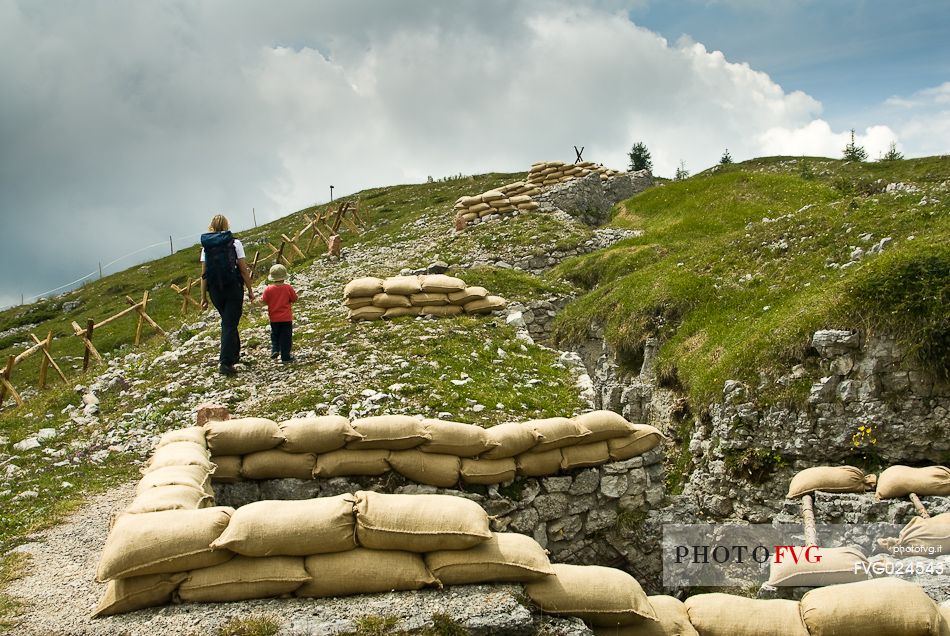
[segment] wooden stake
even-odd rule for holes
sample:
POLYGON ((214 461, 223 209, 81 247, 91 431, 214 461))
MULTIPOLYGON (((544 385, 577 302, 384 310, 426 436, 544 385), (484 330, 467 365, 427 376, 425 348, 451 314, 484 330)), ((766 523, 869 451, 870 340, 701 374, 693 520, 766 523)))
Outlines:
POLYGON ((6 367, 0 377, 0 405, 1 405, 8 391, 13 397, 17 404, 22 406, 23 400, 10 382, 10 378, 15 364, 15 356, 10 355, 7 360, 6 367))
POLYGON ((922 503, 920 499, 916 493, 909 493, 909 497, 916 511, 919 516, 925 519, 929 519, 930 515, 922 503))
POLYGON ((286 242, 282 241, 278 250, 276 257, 275 262, 278 263, 283 259, 285 265, 289 267, 291 263, 288 258, 283 255, 283 252, 285 247, 285 243, 286 242))
POLYGON ((124 316, 133 312, 137 310, 137 306, 133 306, 121 311, 118 313, 103 320, 102 322, 95 324, 94 328, 99 329, 124 316))
POLYGON ((817 532, 813 504, 813 499, 811 495, 804 495, 801 499, 801 507, 803 520, 805 545, 808 546, 813 545, 818 546, 817 532))
POLYGON ((300 249, 297 245, 294 240, 292 240, 285 234, 281 234, 281 237, 287 245, 291 246, 295 252, 299 255, 301 259, 305 259, 306 257, 304 253, 300 249))
MULTIPOLYGON (((41 362, 40 375, 40 389, 45 388, 46 376, 46 370, 47 366, 51 365, 65 384, 67 381, 66 376, 52 357, 50 351, 52 340, 52 332, 50 331, 44 342, 44 346, 42 352, 44 357, 41 362)), ((32 332, 31 336, 35 342, 41 342, 32 332)))
POLYGON ((170 253, 172 256, 174 253, 173 240, 171 235, 169 235, 170 253))
POLYGON ((148 292, 146 291, 142 303, 136 303, 131 297, 127 296, 126 297, 127 302, 140 314, 140 319, 148 323, 157 331, 164 336, 167 336, 166 332, 145 312, 144 307, 148 301, 148 292))
POLYGON ((257 229, 256 213, 255 208, 252 207, 252 216, 255 229, 256 227, 257 229))
POLYGON ((142 328, 143 326, 145 313, 149 297, 149 292, 145 290, 141 304, 141 309, 139 312, 139 317, 137 323, 135 335, 134 344, 136 347, 140 344, 142 328))
POLYGON ((256 269, 258 261, 260 254, 260 250, 256 250, 249 272, 249 277, 253 282, 256 273, 256 269))
MULTIPOLYGON (((101 357, 98 352, 94 347, 92 343, 92 337, 96 326, 93 319, 88 319, 87 325, 83 339, 86 347, 84 352, 83 367, 84 372, 88 369, 91 352, 95 356, 98 361, 102 361, 101 357)), ((77 323, 73 323, 74 326, 78 327, 77 323)), ((81 327, 78 332, 82 333, 81 327)))
POLYGON ((19 363, 30 356, 41 348, 42 348, 42 343, 35 344, 28 349, 20 353, 15 356, 15 364, 19 363))

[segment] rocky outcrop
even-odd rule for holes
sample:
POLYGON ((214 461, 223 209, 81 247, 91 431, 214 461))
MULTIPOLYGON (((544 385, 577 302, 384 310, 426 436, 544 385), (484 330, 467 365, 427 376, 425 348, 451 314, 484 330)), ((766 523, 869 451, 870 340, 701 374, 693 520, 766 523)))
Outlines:
POLYGON ((647 170, 625 173, 603 180, 599 174, 593 173, 552 186, 533 198, 539 203, 542 210, 562 210, 578 220, 589 225, 599 225, 609 220, 609 213, 612 206, 653 185, 653 175, 647 170))

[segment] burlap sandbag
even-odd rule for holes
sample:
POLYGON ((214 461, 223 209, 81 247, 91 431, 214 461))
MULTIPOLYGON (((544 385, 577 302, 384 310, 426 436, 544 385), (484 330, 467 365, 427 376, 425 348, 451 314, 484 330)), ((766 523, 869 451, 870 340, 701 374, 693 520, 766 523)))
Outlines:
POLYGON ((560 469, 567 470, 603 465, 610 460, 607 441, 601 441, 599 442, 582 444, 578 445, 565 447, 560 449, 562 457, 560 464, 560 469))
POLYGON ((254 502, 238 508, 232 516, 227 528, 210 546, 215 549, 224 548, 241 555, 253 557, 276 556, 305 556, 313 554, 350 550, 356 547, 354 506, 357 499, 351 493, 340 496, 289 501, 269 500, 254 502))
POLYGON ((809 636, 799 612, 799 605, 797 601, 779 599, 769 600, 755 599, 720 593, 709 593, 691 596, 685 602, 689 619, 694 628, 703 636, 809 636))
POLYGON ((893 549, 894 554, 904 556, 929 556, 950 554, 950 512, 936 515, 930 518, 914 517, 900 532, 897 545, 904 550, 893 549))
POLYGON ((391 451, 388 461, 393 470, 407 478, 417 483, 445 488, 458 485, 460 470, 460 460, 458 456, 446 454, 424 453, 415 449, 399 451, 391 451))
POLYGON ((481 214, 480 213, 486 210, 490 210, 491 206, 487 203, 482 202, 471 206, 468 209, 469 212, 481 214))
POLYGON ((233 509, 226 507, 215 507, 189 511, 169 511, 141 514, 121 514, 117 516, 111 528, 101 555, 97 569, 96 580, 102 582, 112 579, 149 574, 180 572, 221 563, 231 558, 234 554, 227 550, 212 551, 209 546, 226 528, 233 509))
POLYGON ((460 457, 474 457, 486 452, 498 446, 498 442, 490 442, 485 429, 475 425, 436 419, 429 418, 422 420, 423 430, 428 434, 429 440, 417 449, 424 452, 450 454, 460 457))
POLYGON ((467 303, 486 298, 488 295, 488 290, 483 287, 475 286, 471 287, 466 287, 464 290, 448 294, 449 301, 453 304, 463 306, 467 303))
POLYGON ((653 426, 642 424, 633 424, 634 431, 626 436, 607 440, 610 459, 614 461, 622 461, 645 453, 659 445, 665 438, 661 432, 653 426))
POLYGON ((573 445, 586 443, 591 432, 573 420, 562 417, 554 417, 525 422, 524 425, 533 428, 539 435, 541 440, 534 450, 538 452, 546 451, 573 445))
POLYGON ((532 451, 515 456, 518 475, 532 477, 543 477, 557 474, 560 470, 562 459, 562 449, 554 449, 546 451, 532 451))
POLYGON ((156 447, 159 448, 168 444, 181 441, 194 443, 207 448, 204 428, 200 426, 194 426, 181 429, 173 430, 167 432, 162 435, 156 447))
POLYGON ((685 606, 683 602, 671 596, 658 595, 648 597, 652 608, 656 614, 658 622, 649 621, 645 620, 634 625, 609 627, 593 627, 592 630, 595 636, 699 636, 699 634, 691 624, 685 606))
POLYGON ((392 308, 407 308, 412 306, 408 295, 402 295, 387 293, 380 293, 373 297, 373 304, 375 307, 387 309, 392 308))
POLYGON ((173 442, 157 449, 148 461, 146 467, 142 469, 143 474, 171 466, 199 466, 210 473, 213 469, 213 465, 210 460, 209 454, 206 448, 192 442, 173 442))
POLYGON ((348 442, 345 448, 363 450, 374 449, 397 450, 404 450, 416 447, 430 440, 429 435, 425 430, 420 420, 410 416, 402 415, 384 415, 357 419, 352 422, 352 426, 363 438, 348 442))
POLYGON ((415 590, 439 583, 426 568, 422 555, 401 551, 389 551, 358 548, 350 551, 309 556, 304 563, 311 574, 311 580, 295 592, 297 596, 317 598, 395 591, 415 590))
POLYGON ((294 453, 325 453, 343 448, 347 442, 358 440, 362 437, 351 425, 347 418, 336 415, 300 418, 286 420, 279 423, 280 434, 285 440, 280 449, 294 453))
POLYGON ((409 316, 413 317, 421 315, 422 312, 420 307, 392 307, 387 309, 383 315, 383 319, 391 319, 409 316))
MULTIPOLYGON (((383 290, 386 294, 403 296, 407 297, 412 294, 422 292, 420 276, 397 276, 385 279, 383 283, 383 290)), ((374 304, 377 304, 374 299, 374 304)))
POLYGON ((344 306, 351 310, 354 310, 372 305, 373 299, 372 295, 367 297, 359 297, 349 298, 344 301, 344 306))
POLYGON ((284 440, 275 421, 263 418, 240 418, 223 421, 212 421, 205 424, 208 446, 212 454, 219 455, 244 455, 255 452, 274 448, 283 443, 284 440))
POLYGON ((493 311, 504 309, 506 305, 505 299, 499 296, 490 295, 483 298, 469 302, 464 305, 464 312, 471 314, 478 314, 489 313, 493 311))
POLYGON ((529 201, 531 202, 521 203, 516 206, 518 210, 530 211, 538 209, 540 207, 538 203, 534 201, 529 201))
POLYGON ((895 465, 886 469, 878 476, 876 493, 879 498, 893 498, 904 497, 911 493, 915 493, 919 496, 945 496, 950 495, 950 468, 943 466, 932 466, 916 468, 900 465, 895 465))
POLYGON ((311 453, 292 453, 278 449, 272 449, 244 455, 242 462, 242 476, 247 479, 256 480, 292 478, 301 479, 312 479, 317 457, 311 453))
POLYGON ((363 307, 350 311, 348 316, 351 321, 371 321, 381 319, 386 312, 385 308, 376 307, 371 305, 363 307))
POLYGON ((214 473, 210 476, 214 482, 232 483, 241 479, 241 466, 242 460, 241 456, 212 456, 211 461, 216 467, 214 473))
POLYGON ((436 306, 449 304, 448 295, 444 293, 424 293, 413 294, 409 297, 412 305, 417 307, 426 306, 436 306))
POLYGON ((193 486, 175 485, 164 485, 145 489, 133 499, 131 503, 123 512, 131 514, 139 514, 171 510, 195 510, 213 504, 214 498, 204 490, 193 486))
POLYGON ((511 204, 516 205, 522 203, 526 203, 531 201, 531 197, 526 195, 521 194, 521 195, 510 196, 509 200, 511 204))
POLYGON ((599 410, 583 414, 573 418, 576 423, 590 431, 591 435, 585 439, 585 443, 591 443, 616 438, 623 438, 635 432, 635 427, 619 414, 608 410, 599 410))
POLYGON ((92 617, 102 617, 134 611, 140 609, 167 604, 172 600, 172 596, 181 582, 187 578, 187 574, 183 573, 148 575, 112 580, 107 583, 107 587, 94 612, 92 617))
POLYGON ((543 611, 554 614, 575 616, 592 625, 601 626, 630 625, 646 620, 655 621, 657 617, 639 583, 630 575, 618 569, 598 566, 581 566, 561 564, 553 564, 554 575, 525 584, 525 592, 543 611))
POLYGON ((487 485, 505 483, 513 480, 517 473, 517 466, 514 458, 494 459, 474 458, 462 458, 461 463, 461 478, 465 483, 487 485))
POLYGON ((337 451, 318 455, 313 472, 313 478, 327 478, 343 476, 372 476, 384 474, 390 470, 389 460, 390 450, 354 450, 342 449, 337 451))
POLYGON ((430 274, 422 277, 421 282, 421 288, 423 292, 435 294, 447 294, 459 292, 466 288, 466 283, 461 279, 443 274, 430 274))
POLYGON ((940 633, 941 618, 936 605, 920 586, 898 578, 886 577, 867 581, 817 588, 806 593, 801 600, 801 614, 810 636, 866 636, 870 635, 891 636, 935 636, 940 633))
POLYGON ((311 579, 304 565, 304 559, 300 557, 279 556, 255 558, 239 556, 223 564, 190 571, 189 578, 179 586, 178 595, 184 602, 226 602, 275 597, 292 593, 311 579))
POLYGON ((462 313, 462 307, 455 305, 446 305, 442 306, 426 306, 420 308, 422 315, 443 317, 448 316, 454 316, 462 313))
MULTIPOLYGON (((855 546, 828 548, 812 548, 812 552, 820 557, 820 561, 810 562, 800 555, 797 562, 787 553, 783 553, 781 562, 776 562, 777 556, 773 555, 770 565, 768 584, 777 587, 795 587, 800 586, 815 587, 860 581, 870 578, 867 559, 861 549, 855 546)), ((804 555, 805 546, 794 546, 798 553, 804 555)))
POLYGON ((136 485, 136 493, 140 494, 147 489, 164 486, 189 486, 197 490, 203 491, 207 494, 214 494, 210 489, 210 479, 208 471, 200 466, 189 465, 191 466, 168 466, 151 471, 145 475, 136 485))
POLYGON ((527 582, 555 574, 544 549, 532 538, 518 533, 493 533, 490 539, 466 550, 448 550, 432 552, 425 555, 426 566, 443 585, 454 585, 499 582, 527 582))
POLYGON ((467 549, 491 537, 487 513, 474 501, 448 495, 405 495, 383 494, 367 491, 358 491, 356 508, 358 543, 363 547, 381 550, 402 550, 412 552, 430 552, 440 550, 467 549))
POLYGON ((372 277, 361 277, 351 281, 344 286, 343 294, 345 298, 362 297, 371 297, 383 290, 383 279, 372 277))
POLYGON ((482 202, 481 196, 463 196, 457 199, 456 203, 461 205, 465 207, 469 207, 482 202))
POLYGON ((810 494, 816 491, 862 493, 874 486, 876 479, 874 475, 865 475, 861 469, 851 466, 834 467, 830 466, 819 466, 802 470, 792 478, 787 495, 788 498, 799 498, 806 494, 810 494))
POLYGON ((513 457, 535 448, 541 440, 539 435, 532 427, 516 422, 508 422, 486 429, 486 436, 489 442, 498 446, 483 454, 481 458, 498 459, 513 457))

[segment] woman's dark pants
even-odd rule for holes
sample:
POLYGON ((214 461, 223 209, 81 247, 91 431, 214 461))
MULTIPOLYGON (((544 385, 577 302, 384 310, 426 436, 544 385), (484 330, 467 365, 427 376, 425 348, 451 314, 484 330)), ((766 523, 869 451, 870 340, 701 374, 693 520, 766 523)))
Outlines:
POLYGON ((233 283, 220 288, 209 287, 208 292, 211 300, 221 317, 221 347, 219 359, 222 366, 231 366, 239 361, 240 353, 240 340, 238 330, 238 325, 243 309, 244 285, 239 283, 233 283))

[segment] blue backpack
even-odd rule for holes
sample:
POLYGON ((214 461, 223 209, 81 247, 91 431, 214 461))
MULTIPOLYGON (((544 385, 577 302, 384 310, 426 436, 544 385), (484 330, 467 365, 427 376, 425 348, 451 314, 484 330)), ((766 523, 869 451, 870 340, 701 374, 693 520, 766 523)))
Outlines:
POLYGON ((204 276, 209 287, 221 289, 236 282, 240 283, 242 279, 240 272, 233 236, 231 231, 205 233, 201 235, 201 242, 205 255, 205 269, 204 276))

